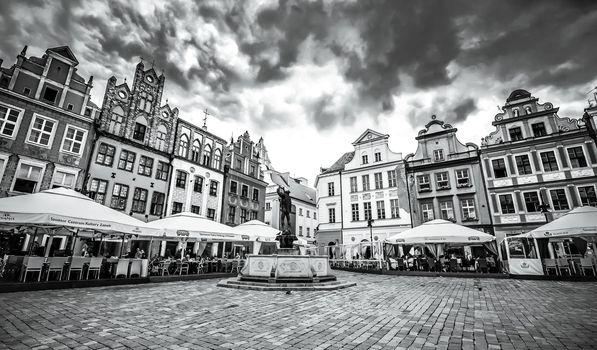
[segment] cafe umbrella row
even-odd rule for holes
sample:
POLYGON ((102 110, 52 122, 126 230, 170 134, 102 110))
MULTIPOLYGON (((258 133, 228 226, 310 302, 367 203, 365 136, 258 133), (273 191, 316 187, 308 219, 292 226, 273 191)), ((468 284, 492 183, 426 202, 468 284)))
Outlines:
MULTIPOLYGON (((0 273, 6 276, 6 267, 27 268, 28 261, 42 261, 49 265, 53 257, 102 257, 114 262, 122 258, 141 259, 139 276, 147 276, 148 259, 159 257, 176 259, 225 258, 243 258, 248 254, 272 254, 276 248, 275 237, 278 231, 260 222, 252 221, 233 228, 192 213, 181 213, 148 223, 143 222, 125 214, 102 205, 75 191, 63 188, 57 188, 36 193, 0 199, 0 273)), ((21 272, 17 279, 23 281, 28 277, 21 272)), ((41 269, 39 274, 32 277, 41 280, 41 269)))

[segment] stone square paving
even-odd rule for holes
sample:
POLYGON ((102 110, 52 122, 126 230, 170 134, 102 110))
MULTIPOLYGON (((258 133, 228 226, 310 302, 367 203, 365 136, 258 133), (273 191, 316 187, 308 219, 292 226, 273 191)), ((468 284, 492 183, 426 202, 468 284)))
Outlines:
POLYGON ((327 292, 263 292, 216 288, 217 279, 142 285, 0 294, 0 349, 99 349, 103 348, 164 349, 484 349, 581 349, 597 348, 597 283, 578 283, 568 282, 370 275, 336 271, 339 278, 357 281, 358 285, 349 289, 327 292))

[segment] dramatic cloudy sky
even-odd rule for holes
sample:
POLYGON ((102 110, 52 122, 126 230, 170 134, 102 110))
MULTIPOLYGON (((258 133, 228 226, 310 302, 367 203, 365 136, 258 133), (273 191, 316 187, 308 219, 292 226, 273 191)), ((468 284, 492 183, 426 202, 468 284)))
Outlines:
POLYGON ((29 45, 28 53, 40 56, 47 47, 70 45, 80 62, 79 71, 85 77, 94 76, 93 100, 100 105, 108 76, 131 80, 135 65, 141 56, 164 72, 167 80, 165 98, 180 109, 183 119, 201 123, 202 110, 206 108, 215 116, 208 121, 208 129, 226 139, 248 130, 256 140, 263 135, 275 168, 314 180, 320 166, 329 166, 343 153, 352 149, 351 143, 368 127, 390 135, 390 148, 405 155, 416 150, 415 134, 434 114, 458 127, 461 141, 477 143, 492 130, 491 122, 512 89, 525 88, 542 101, 550 101, 561 108, 560 116, 579 118, 587 104, 588 92, 597 85, 597 3, 593 1, 392 1, 294 1, 274 0, 252 1, 82 1, 2 0, 0 4, 0 56, 10 65, 23 45, 29 45))

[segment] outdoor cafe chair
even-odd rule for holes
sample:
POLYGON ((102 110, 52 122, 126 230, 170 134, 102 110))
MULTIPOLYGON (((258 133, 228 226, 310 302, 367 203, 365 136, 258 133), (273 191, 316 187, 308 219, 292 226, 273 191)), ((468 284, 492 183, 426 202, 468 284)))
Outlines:
POLYGON ((23 259, 23 265, 21 274, 22 278, 21 277, 22 282, 26 282, 27 274, 31 272, 35 273, 36 271, 38 274, 38 283, 41 279, 42 268, 46 258, 44 257, 34 257, 28 256, 23 259))
POLYGON ((141 276, 142 264, 142 260, 140 259, 131 259, 130 262, 130 267, 128 276, 132 278, 134 276, 139 277, 141 276))
POLYGON ((591 270, 594 276, 596 276, 597 274, 591 258, 580 258, 580 270, 582 274, 586 276, 586 271, 587 269, 591 270))
POLYGON ((488 268, 487 261, 486 259, 479 259, 478 262, 478 271, 481 272, 488 272, 488 268))
POLYGON ((565 258, 561 258, 557 259, 557 264, 560 275, 562 275, 562 270, 567 270, 569 276, 570 274, 571 276, 571 270, 570 265, 567 259, 565 258))
POLYGON ((549 270, 554 270, 556 273, 556 275, 560 275, 560 273, 555 259, 544 259, 543 262, 545 267, 545 271, 548 276, 549 274, 549 270))
POLYGON ((81 279, 83 275, 83 268, 85 264, 90 262, 90 258, 82 257, 71 257, 67 275, 68 279, 70 280, 72 271, 73 272, 78 272, 78 278, 76 279, 81 279))
POLYGON ((168 258, 167 260, 162 260, 159 264, 157 270, 158 268, 158 272, 161 276, 168 275, 169 275, 169 267, 171 262, 168 258))
POLYGON ((86 275, 86 279, 89 279, 89 276, 90 272, 95 272, 96 279, 99 279, 102 266, 103 258, 101 257, 92 257, 89 263, 89 267, 88 267, 86 275))
POLYGON ((174 273, 174 274, 179 273, 177 274, 182 275, 183 271, 187 274, 189 273, 189 263, 187 262, 177 261, 176 264, 176 269, 174 273))
POLYGON ((119 259, 117 264, 116 269, 114 276, 116 278, 120 277, 118 276, 122 276, 127 279, 128 275, 130 259, 122 258, 120 259, 119 259))
POLYGON ((458 266, 457 259, 450 259, 449 265, 450 267, 450 271, 453 272, 457 272, 458 270, 458 266))
POLYGON ((397 260, 397 268, 399 271, 403 271, 406 270, 405 266, 404 259, 400 258, 398 259, 397 260))
POLYGON ((53 257, 48 259, 49 264, 46 276, 46 281, 48 281, 51 273, 53 272, 57 272, 58 276, 57 280, 61 280, 62 278, 63 271, 66 263, 68 259, 68 257, 53 257))

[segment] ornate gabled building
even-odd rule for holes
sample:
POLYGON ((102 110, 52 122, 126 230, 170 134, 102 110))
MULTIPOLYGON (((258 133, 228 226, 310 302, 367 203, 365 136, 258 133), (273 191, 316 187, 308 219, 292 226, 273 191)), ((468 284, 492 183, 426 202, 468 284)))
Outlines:
POLYGON ((244 134, 238 137, 236 143, 232 139, 228 147, 225 157, 225 176, 223 193, 223 202, 221 222, 231 226, 235 226, 244 222, 255 219, 264 221, 265 199, 265 193, 267 184, 264 180, 264 174, 260 162, 260 154, 262 150, 258 145, 252 141, 247 130, 244 134))
POLYGON ((86 80, 77 73, 79 62, 69 47, 64 46, 47 49, 42 57, 27 57, 27 45, 17 57, 17 61, 10 68, 2 67, 3 62, 0 58, 0 197, 25 193, 31 193, 55 187, 65 187, 80 190, 84 182, 92 142, 94 137, 93 124, 98 108, 90 99, 93 77, 86 80))
POLYGON ((389 135, 368 129, 353 143, 354 151, 345 154, 329 168, 323 169, 316 179, 318 218, 319 224, 316 240, 320 248, 327 245, 346 244, 370 241, 372 235, 374 241, 382 240, 393 234, 400 232, 411 227, 403 161, 401 153, 395 153, 390 150, 388 144, 389 135), (367 225, 369 219, 375 220, 371 230, 367 225))
POLYGON ((94 150, 90 161, 89 176, 86 188, 89 196, 98 202, 132 215, 142 220, 153 220, 165 215, 166 198, 171 174, 170 156, 173 151, 178 113, 178 109, 161 103, 165 80, 164 74, 158 75, 153 67, 146 70, 144 65, 141 61, 136 67, 132 87, 125 82, 118 84, 114 75, 108 79, 100 116, 97 122, 97 136, 94 142, 94 150))
POLYGON ((586 121, 559 117, 557 113, 558 109, 548 102, 542 104, 526 90, 515 90, 510 95, 502 108, 503 112, 496 115, 492 123, 497 129, 482 140, 481 155, 495 233, 499 242, 506 236, 529 231, 552 219, 557 218, 576 207, 584 205, 597 206, 596 188, 597 184, 597 149, 586 121))
POLYGON ((208 132, 205 127, 201 128, 179 118, 177 126, 177 139, 174 156, 172 160, 173 176, 170 184, 167 211, 168 215, 185 211, 191 212, 205 216, 213 220, 219 221, 222 205, 222 192, 224 180, 223 169, 223 160, 226 144, 225 140, 208 132))
POLYGON ((406 175, 408 180, 411 205, 411 215, 414 227, 434 219, 442 219, 450 221, 492 234, 491 221, 484 181, 482 174, 478 146, 472 143, 462 144, 456 137, 457 129, 446 123, 437 119, 435 114, 429 123, 425 125, 425 129, 421 130, 416 138, 418 145, 416 153, 405 156, 406 175))

